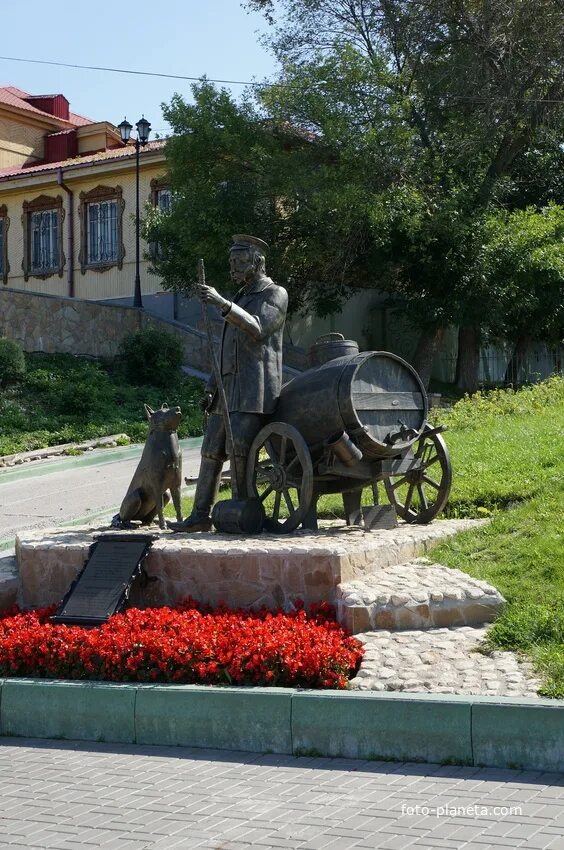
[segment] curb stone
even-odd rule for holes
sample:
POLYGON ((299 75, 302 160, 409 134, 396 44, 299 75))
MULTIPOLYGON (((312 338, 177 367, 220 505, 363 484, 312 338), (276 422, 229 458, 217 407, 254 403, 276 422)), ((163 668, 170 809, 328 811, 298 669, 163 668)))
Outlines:
POLYGON ((118 445, 118 441, 122 441, 127 440, 127 444, 131 443, 128 435, 122 433, 77 443, 70 443, 57 445, 8 455, 0 456, 0 467, 10 467, 33 461, 46 459, 63 455, 72 449, 81 452, 100 447, 114 447, 118 445))
POLYGON ((549 771, 560 771, 564 762, 564 702, 544 699, 396 693, 318 691, 278 688, 244 688, 186 685, 162 685, 4 678, 0 683, 0 734, 4 736, 90 740, 151 745, 195 746, 252 752, 273 752, 300 755, 311 753, 321 756, 402 761, 416 761, 549 771))

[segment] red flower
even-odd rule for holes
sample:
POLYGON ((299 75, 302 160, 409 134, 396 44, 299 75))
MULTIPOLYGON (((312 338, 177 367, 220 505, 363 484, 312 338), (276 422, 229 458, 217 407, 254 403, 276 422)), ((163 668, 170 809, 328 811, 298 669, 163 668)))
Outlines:
POLYGON ((296 600, 293 612, 231 610, 223 603, 215 611, 188 598, 174 608, 130 609, 111 618, 107 624, 93 629, 51 624, 49 618, 55 607, 24 613, 14 608, 0 617, 0 675, 96 679, 116 681, 150 681, 219 684, 297 686, 315 688, 345 688, 349 677, 358 669, 364 650, 356 639, 348 636, 336 622, 334 608, 326 603, 311 605, 309 616, 302 600, 296 600))

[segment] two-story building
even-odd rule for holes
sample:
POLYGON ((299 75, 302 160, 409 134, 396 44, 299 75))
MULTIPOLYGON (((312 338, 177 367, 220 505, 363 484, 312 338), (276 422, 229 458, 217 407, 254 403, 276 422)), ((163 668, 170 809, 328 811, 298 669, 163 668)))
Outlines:
MULTIPOLYGON (((119 300, 122 304, 133 299, 135 275, 135 196, 136 160, 134 143, 124 144, 116 127, 107 121, 94 121, 72 112, 64 95, 32 95, 13 87, 0 87, 0 283, 13 289, 99 301, 119 300)), ((164 140, 149 142, 140 149, 140 211, 147 200, 166 210, 171 200, 164 178, 165 168, 164 140)), ((150 303, 157 304, 161 281, 148 272, 148 262, 142 257, 147 247, 142 240, 140 270, 142 295, 150 303)))

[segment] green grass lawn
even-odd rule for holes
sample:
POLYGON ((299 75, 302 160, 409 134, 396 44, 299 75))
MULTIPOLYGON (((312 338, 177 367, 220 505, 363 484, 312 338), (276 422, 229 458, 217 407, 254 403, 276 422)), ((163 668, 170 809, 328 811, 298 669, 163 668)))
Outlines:
MULTIPOLYGON (((453 466, 453 487, 446 515, 452 517, 491 517, 491 524, 460 534, 437 546, 431 556, 438 561, 460 569, 497 587, 508 601, 505 611, 490 631, 490 648, 520 650, 531 657, 544 680, 542 694, 564 698, 564 378, 553 379, 516 393, 496 391, 460 401, 450 410, 433 410, 433 420, 445 422, 449 429, 445 435, 453 466)), ((341 496, 324 496, 319 503, 319 515, 326 518, 343 516, 341 496)), ((186 499, 183 508, 184 516, 191 511, 191 499, 186 499)), ((364 503, 371 503, 370 489, 364 492, 364 503)), ((231 492, 226 488, 220 498, 229 498, 231 492)))
POLYGON ((21 382, 0 390, 0 456, 63 443, 80 441, 120 433, 128 434, 132 442, 143 442, 147 434, 144 402, 155 408, 164 402, 182 408, 183 418, 179 432, 181 437, 201 434, 201 416, 197 402, 202 393, 201 382, 177 374, 166 387, 136 386, 127 381, 118 361, 94 361, 63 354, 26 354, 27 374, 21 382))
POLYGON ((494 393, 489 401, 482 398, 460 402, 446 419, 452 427, 446 437, 453 457, 454 481, 449 513, 455 516, 475 516, 480 508, 493 512, 492 521, 488 526, 461 534, 437 546, 432 555, 436 560, 489 582, 499 589, 508 602, 503 614, 489 632, 489 647, 522 651, 531 657, 543 679, 541 694, 564 698, 564 379, 554 378, 543 384, 515 393, 494 393))

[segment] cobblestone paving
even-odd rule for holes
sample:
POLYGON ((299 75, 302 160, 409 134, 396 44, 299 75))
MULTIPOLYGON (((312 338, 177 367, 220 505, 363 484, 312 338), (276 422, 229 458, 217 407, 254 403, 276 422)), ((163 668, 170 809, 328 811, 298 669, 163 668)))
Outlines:
POLYGON ((0 814, 0 847, 12 850, 95 850, 187 850, 198 847, 210 850, 242 850, 247 847, 316 850, 402 850, 406 848, 461 850, 526 847, 530 850, 562 850, 564 826, 564 774, 413 764, 402 764, 166 748, 2 739, 0 746, 0 788, 3 804, 0 814))
POLYGON ((341 583, 337 589, 336 598, 340 621, 345 623, 354 632, 376 629, 392 630, 437 628, 468 625, 473 626, 493 621, 499 613, 505 600, 495 588, 458 570, 434 563, 426 558, 419 558, 406 563, 382 567, 358 579, 341 583))
POLYGON ((383 567, 361 579, 356 579, 340 585, 339 595, 350 604, 372 604, 402 606, 411 602, 420 603, 452 601, 460 602, 466 599, 474 601, 487 597, 502 599, 498 591, 486 582, 472 577, 462 571, 434 563, 426 558, 419 558, 408 563, 383 567))
POLYGON ((474 651, 483 644, 487 627, 459 627, 397 632, 381 631, 367 632, 356 636, 365 644, 366 654, 358 674, 351 682, 351 688, 368 690, 424 692, 477 695, 537 696, 538 681, 534 678, 530 665, 520 661, 514 653, 497 651, 487 655, 474 651))

